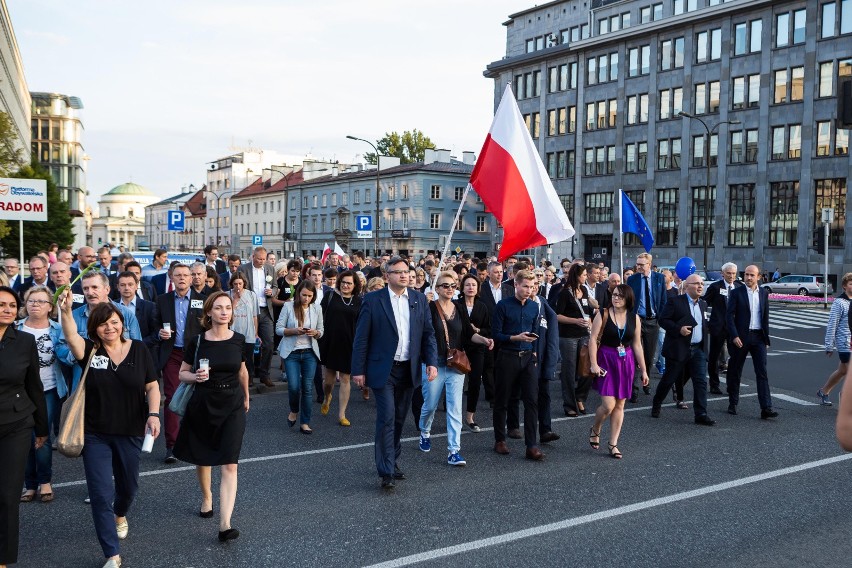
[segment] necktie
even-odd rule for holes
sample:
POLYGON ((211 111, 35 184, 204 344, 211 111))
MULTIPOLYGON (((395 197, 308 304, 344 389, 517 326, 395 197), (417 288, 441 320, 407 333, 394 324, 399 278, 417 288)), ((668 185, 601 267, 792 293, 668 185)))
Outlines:
POLYGON ((653 312, 651 303, 650 290, 650 278, 647 276, 645 276, 646 281, 644 285, 644 301, 646 308, 646 317, 650 318, 653 316, 653 312))
POLYGON ((171 281, 169 281, 167 289, 167 292, 171 293, 174 289, 173 285, 171 281))

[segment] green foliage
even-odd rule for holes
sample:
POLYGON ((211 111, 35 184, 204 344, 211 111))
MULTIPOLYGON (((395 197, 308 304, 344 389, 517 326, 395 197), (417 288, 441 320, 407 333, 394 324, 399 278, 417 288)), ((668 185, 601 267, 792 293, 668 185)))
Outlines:
MULTIPOLYGON (((67 203, 62 200, 60 193, 50 174, 34 160, 32 165, 24 166, 8 177, 30 179, 43 179, 47 181, 47 202, 48 220, 44 222, 24 222, 24 255, 26 259, 34 255, 40 250, 46 250, 50 244, 55 242, 62 248, 71 244, 74 239, 72 220, 67 203)), ((7 255, 15 256, 19 255, 19 223, 10 221, 7 225, 7 234, 0 238, 3 248, 7 255)))
MULTIPOLYGON (((394 132, 387 133, 382 139, 377 140, 376 145, 381 155, 399 157, 402 164, 417 162, 423 161, 426 149, 435 147, 433 142, 421 131, 415 129, 411 131, 406 131, 401 134, 394 132)), ((376 164, 376 154, 371 152, 364 155, 366 162, 372 164, 376 164)))
MULTIPOLYGON (((19 169, 24 162, 22 149, 17 146, 18 138, 13 122, 5 112, 0 111, 0 177, 10 177, 11 174, 19 169)), ((9 223, 4 220, 0 220, 0 240, 9 234, 9 223)))

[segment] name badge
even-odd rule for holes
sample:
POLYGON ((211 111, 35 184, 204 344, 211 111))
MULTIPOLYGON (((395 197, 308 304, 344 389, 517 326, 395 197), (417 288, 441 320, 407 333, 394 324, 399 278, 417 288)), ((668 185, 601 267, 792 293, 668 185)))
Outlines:
POLYGON ((625 357, 626 355, 626 350, 624 346, 620 345, 617 349, 618 355, 620 357, 625 357))
POLYGON ((203 300, 191 300, 190 304, 190 308, 193 309, 203 309, 203 300))
POLYGON ((80 304, 85 303, 85 299, 83 294, 73 294, 72 297, 73 303, 77 303, 80 304))
POLYGON ((547 329, 548 327, 547 323, 546 318, 542 317, 540 320, 540 327, 544 329, 547 329))
POLYGON ((724 287, 720 289, 720 295, 727 297, 728 295, 728 289, 724 287))
POLYGON ((585 298, 583 298, 582 301, 582 305, 584 306, 588 306, 588 300, 585 298))
POLYGON ((104 356, 94 356, 91 362, 90 367, 94 369, 107 369, 108 361, 108 357, 104 356))

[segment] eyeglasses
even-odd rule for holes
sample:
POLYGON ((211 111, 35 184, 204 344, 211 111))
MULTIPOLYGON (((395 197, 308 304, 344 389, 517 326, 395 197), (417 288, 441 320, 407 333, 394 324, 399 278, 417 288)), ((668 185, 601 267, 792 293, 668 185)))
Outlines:
POLYGON ((30 299, 26 301, 27 306, 28 305, 39 305, 50 304, 51 302, 47 300, 31 299, 30 299))
POLYGON ((340 284, 342 286, 354 286, 354 282, 345 281, 341 281, 340 284))
POLYGON ((448 283, 443 283, 437 285, 438 288, 449 289, 455 289, 458 287, 454 284, 448 283))
POLYGON ((622 299, 625 297, 621 294, 612 294, 612 298, 615 299, 622 299))

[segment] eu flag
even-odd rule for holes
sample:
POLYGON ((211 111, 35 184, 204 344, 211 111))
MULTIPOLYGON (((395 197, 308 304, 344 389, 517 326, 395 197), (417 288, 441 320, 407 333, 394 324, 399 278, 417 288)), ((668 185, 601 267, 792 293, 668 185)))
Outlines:
POLYGON ((621 191, 622 206, 621 209, 621 229, 622 233, 629 233, 636 234, 641 240, 646 252, 650 252, 654 243, 654 238, 650 228, 640 212, 624 191, 621 191))

